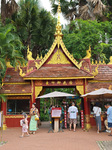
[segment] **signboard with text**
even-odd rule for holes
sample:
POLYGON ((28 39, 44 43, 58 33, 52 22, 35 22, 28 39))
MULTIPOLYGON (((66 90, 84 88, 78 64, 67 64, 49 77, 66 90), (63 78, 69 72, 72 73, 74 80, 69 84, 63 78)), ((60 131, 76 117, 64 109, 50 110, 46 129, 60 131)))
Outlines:
POLYGON ((54 118, 60 118, 61 116, 61 108, 52 108, 51 117, 54 118))

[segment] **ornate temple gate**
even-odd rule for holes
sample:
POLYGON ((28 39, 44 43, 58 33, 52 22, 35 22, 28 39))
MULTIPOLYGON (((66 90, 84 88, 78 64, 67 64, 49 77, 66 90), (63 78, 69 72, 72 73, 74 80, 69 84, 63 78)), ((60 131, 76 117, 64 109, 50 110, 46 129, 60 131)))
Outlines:
MULTIPOLYGON (((112 89, 112 56, 110 57, 110 61, 107 65, 103 60, 103 62, 99 61, 99 62, 95 61, 95 63, 90 61, 91 55, 91 49, 88 45, 89 49, 86 51, 87 55, 79 62, 74 58, 72 54, 70 54, 63 42, 63 35, 61 31, 60 17, 61 9, 60 4, 59 2, 58 11, 58 16, 54 41, 51 47, 47 53, 43 58, 38 55, 36 59, 32 59, 32 53, 29 49, 29 46, 27 52, 27 57, 28 61, 26 66, 18 66, 17 70, 11 66, 10 62, 7 62, 7 68, 5 76, 2 83, 2 88, 0 91, 0 93, 5 94, 7 97, 7 102, 2 102, 2 109, 4 117, 4 130, 6 126, 11 127, 15 127, 19 126, 19 121, 22 117, 21 112, 22 111, 18 109, 19 113, 10 114, 11 112, 6 110, 8 110, 8 101, 10 105, 13 100, 18 104, 18 102, 21 102, 25 107, 26 109, 26 104, 28 104, 28 112, 34 102, 36 97, 42 94, 44 88, 55 87, 76 87, 77 91, 82 95, 102 87, 112 89)), ((93 117, 90 113, 90 101, 87 100, 89 99, 84 98, 84 108, 85 122, 85 126, 87 129, 90 128, 90 117, 93 117)), ((38 100, 37 104, 39 108, 40 106, 40 102, 38 100)))

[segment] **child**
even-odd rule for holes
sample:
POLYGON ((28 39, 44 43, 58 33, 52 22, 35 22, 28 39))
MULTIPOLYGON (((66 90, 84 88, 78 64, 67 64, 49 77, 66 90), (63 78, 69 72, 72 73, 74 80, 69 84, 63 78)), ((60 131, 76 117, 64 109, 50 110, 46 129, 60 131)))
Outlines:
POLYGON ((20 136, 21 138, 24 137, 25 132, 27 135, 25 136, 29 136, 28 129, 28 125, 27 114, 23 114, 23 118, 24 119, 20 120, 20 124, 22 127, 22 135, 20 136))

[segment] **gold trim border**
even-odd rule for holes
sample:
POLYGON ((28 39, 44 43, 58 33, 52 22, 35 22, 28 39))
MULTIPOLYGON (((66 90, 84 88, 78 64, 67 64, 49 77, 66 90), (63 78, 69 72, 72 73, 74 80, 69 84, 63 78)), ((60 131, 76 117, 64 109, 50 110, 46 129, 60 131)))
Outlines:
MULTIPOLYGON (((13 119, 18 118, 23 118, 23 115, 17 115, 15 116, 9 115, 4 117, 7 119, 10 118, 15 118, 13 119)), ((30 118, 29 114, 27 117, 28 118, 30 118)))
POLYGON ((72 79, 86 79, 84 78, 90 79, 94 78, 94 76, 88 77, 84 76, 86 77, 70 77, 56 78, 32 78, 28 77, 30 78, 26 77, 28 78, 22 78, 25 80, 30 80, 28 79, 33 80, 62 80, 69 79, 67 80, 72 79))
POLYGON ((108 81, 109 80, 88 80, 89 83, 93 83, 100 82, 112 82, 112 80, 108 81))
POLYGON ((22 85, 30 84, 30 82, 28 83, 11 83, 3 82, 3 84, 13 84, 11 85, 15 84, 13 85, 18 85, 21 84, 19 85, 24 84, 22 85))
POLYGON ((9 93, 4 94, 2 95, 9 95, 7 96, 14 95, 32 95, 32 93, 13 93, 15 94, 9 93))

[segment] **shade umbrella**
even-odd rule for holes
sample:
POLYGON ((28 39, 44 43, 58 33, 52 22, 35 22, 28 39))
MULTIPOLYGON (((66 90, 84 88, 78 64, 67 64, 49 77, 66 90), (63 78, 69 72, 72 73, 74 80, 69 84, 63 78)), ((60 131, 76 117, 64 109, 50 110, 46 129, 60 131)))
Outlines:
POLYGON ((74 97, 76 95, 72 94, 71 94, 63 92, 54 91, 54 92, 49 93, 38 97, 35 99, 40 98, 45 98, 58 97, 70 97, 68 96, 74 97))
POLYGON ((100 97, 105 98, 112 98, 112 90, 104 89, 106 88, 103 88, 96 90, 86 94, 82 95, 81 96, 81 97, 94 98, 102 98, 100 97))

